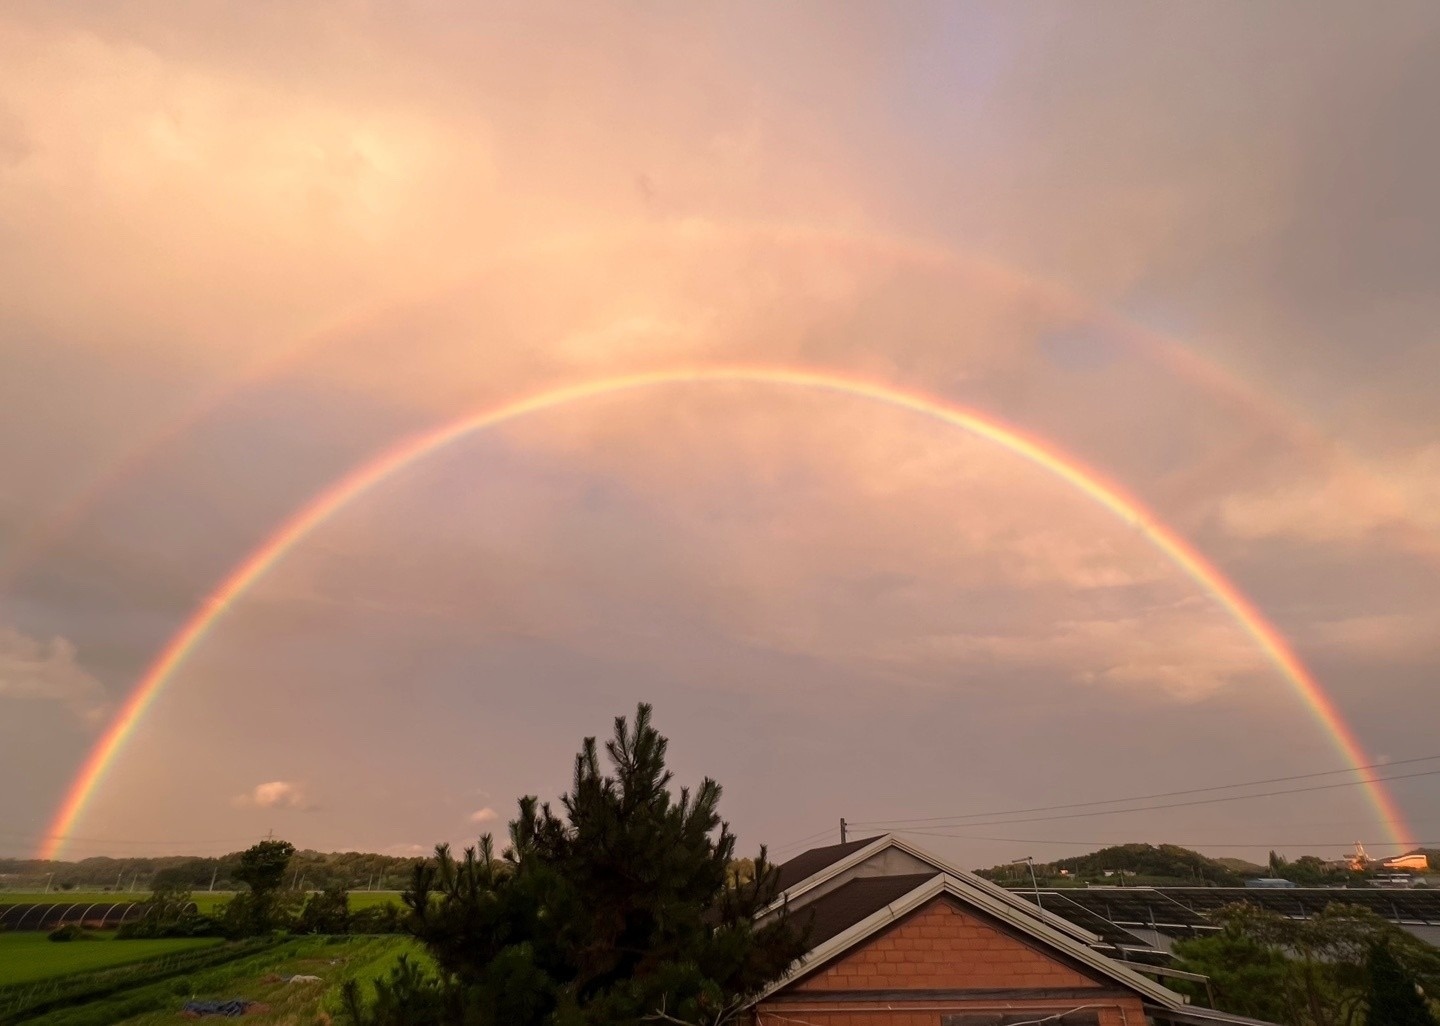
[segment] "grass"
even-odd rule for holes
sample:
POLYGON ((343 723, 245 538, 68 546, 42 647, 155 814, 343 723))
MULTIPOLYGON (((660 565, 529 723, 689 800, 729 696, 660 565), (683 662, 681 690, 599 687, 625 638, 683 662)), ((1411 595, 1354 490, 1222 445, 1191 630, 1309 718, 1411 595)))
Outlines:
POLYGON ((405 936, 296 938, 264 952, 182 977, 137 987, 104 999, 51 1013, 33 1020, 34 1026, 173 1026, 184 1003, 191 999, 226 999, 239 997, 263 1003, 269 1010, 245 1015, 246 1026, 304 1026, 329 1021, 339 1007, 339 992, 346 979, 355 978, 367 985, 377 977, 385 975, 401 954, 424 958, 416 942, 405 936), (323 981, 315 984, 290 984, 283 982, 292 975, 316 975, 323 981))
POLYGON ((401 891, 351 891, 349 895, 349 906, 352 911, 388 905, 401 906, 401 891))
POLYGON ((44 932, 0 933, 0 985, 25 983, 148 960, 177 952, 219 943, 218 939, 195 939, 115 940, 110 934, 98 934, 99 939, 52 943, 44 932))
MULTIPOLYGON (((95 892, 91 891, 11 892, 0 891, 0 904, 11 904, 37 902, 57 904, 103 902, 110 903, 147 900, 151 894, 147 891, 95 892)), ((351 891, 349 897, 351 911, 391 904, 400 905, 400 891, 351 891)), ((232 897, 235 892, 198 890, 191 893, 199 911, 206 914, 215 911, 232 897)))

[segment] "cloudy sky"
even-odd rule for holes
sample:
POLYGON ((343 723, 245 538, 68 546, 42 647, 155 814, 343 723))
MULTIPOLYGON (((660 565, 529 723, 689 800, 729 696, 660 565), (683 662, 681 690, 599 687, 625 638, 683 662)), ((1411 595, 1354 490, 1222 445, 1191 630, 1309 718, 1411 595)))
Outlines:
MULTIPOLYGON (((920 393, 1021 431, 1134 496, 1214 563, 1295 647, 1378 763, 1435 755, 1440 663, 1440 128, 1440 10, 1432 4, 691 4, 62 2, 0 5, 0 781, 0 853, 35 851, 88 750, 162 648, 219 582, 306 500, 407 435, 550 388, 675 367, 798 367, 920 393)), ((893 820, 971 866, 1133 840, 1185 842, 1220 856, 1394 845, 1358 787, 1123 813, 1097 808, 1000 813, 1344 769, 1347 761, 1287 680, 1220 604, 1124 518, 996 443, 884 402, 789 385, 673 384, 561 404, 467 436, 392 475, 312 531, 236 601, 170 678, 70 831, 67 855, 231 851, 272 829, 305 847, 411 852, 502 826, 518 794, 563 791, 578 740, 650 700, 683 780, 715 775, 743 844, 789 850, 839 823, 893 820)), ((1440 776, 1440 760, 1392 768, 1411 840, 1440 843, 1440 776)), ((1257 790, 1347 783, 1343 772, 1257 790)))

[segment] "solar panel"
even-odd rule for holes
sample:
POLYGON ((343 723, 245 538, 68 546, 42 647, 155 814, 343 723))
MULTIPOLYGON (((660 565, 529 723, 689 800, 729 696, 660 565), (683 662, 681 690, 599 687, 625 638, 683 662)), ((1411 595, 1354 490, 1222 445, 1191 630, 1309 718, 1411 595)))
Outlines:
MULTIPOLYGON (((1042 892, 1040 898, 1042 906, 1045 910, 1066 920, 1102 938, 1111 944, 1130 946, 1143 944, 1140 939, 1104 917, 1056 892, 1042 892)), ((1034 892, 1016 892, 1034 904, 1036 898, 1034 892)))
MULTIPOLYGON (((1211 915, 1226 906, 1242 902, 1292 918, 1311 918, 1333 903, 1355 904, 1397 924, 1440 926, 1440 890, 1371 888, 1312 888, 1090 887, 1041 894, 1045 908, 1114 943, 1135 944, 1137 939, 1128 935, 1123 942, 1110 936, 1117 928, 1134 927, 1158 929, 1166 933, 1186 935, 1216 929, 1211 915)), ((1033 893, 1017 889, 1015 893, 1034 903, 1033 893)))
POLYGON ((1066 892, 1066 897, 1099 916, 1117 925, 1190 930, 1214 928, 1212 923, 1202 915, 1152 888, 1130 887, 1118 888, 1087 888, 1066 892))
POLYGON ((1294 918, 1305 918, 1315 915, 1332 903, 1358 905, 1394 922, 1440 926, 1440 891, 1421 889, 1355 888, 1156 888, 1158 892, 1198 912, 1210 913, 1228 904, 1242 902, 1294 918))

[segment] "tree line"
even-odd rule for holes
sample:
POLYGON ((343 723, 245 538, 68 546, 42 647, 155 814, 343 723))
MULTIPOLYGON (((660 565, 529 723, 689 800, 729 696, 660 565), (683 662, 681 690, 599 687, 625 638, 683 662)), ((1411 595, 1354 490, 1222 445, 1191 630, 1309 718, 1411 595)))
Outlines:
MULTIPOLYGON (((117 858, 94 857, 72 862, 29 859, 0 859, 0 876, 10 890, 38 890, 47 885, 59 894, 71 890, 102 890, 122 892, 172 888, 227 891, 240 889, 244 882, 236 875, 243 853, 239 851, 215 857, 181 856, 117 858)), ((423 859, 361 852, 327 853, 298 849, 289 863, 285 885, 295 889, 324 889, 338 886, 351 890, 400 890, 408 883, 414 865, 423 859)))
POLYGON ((1221 929, 1215 934, 1181 941, 1175 946, 1176 968, 1208 976, 1209 988, 1190 983, 1175 984, 1202 1005, 1210 1001, 1225 1011, 1292 1026, 1436 1026, 1434 995, 1440 995, 1440 951, 1372 912, 1356 906, 1333 903, 1311 919, 1296 920, 1246 904, 1232 905, 1211 916, 1221 929))

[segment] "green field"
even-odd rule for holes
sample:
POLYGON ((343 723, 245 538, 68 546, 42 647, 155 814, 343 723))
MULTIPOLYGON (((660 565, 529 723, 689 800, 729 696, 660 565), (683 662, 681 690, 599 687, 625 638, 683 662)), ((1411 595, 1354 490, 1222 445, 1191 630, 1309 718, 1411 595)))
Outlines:
POLYGON ((143 961, 176 952, 221 943, 218 939, 208 938, 194 939, 114 940, 113 935, 99 934, 104 939, 51 942, 43 931, 0 934, 0 985, 24 983, 143 961))
MULTIPOLYGON (((0 891, 0 904, 37 902, 46 903, 78 903, 143 901, 151 897, 148 891, 95 892, 89 891, 13 892, 0 891)), ((400 904, 400 891, 351 891, 349 897, 350 909, 357 910, 389 904, 400 904)), ((234 891, 194 891, 191 895, 201 913, 209 913, 233 897, 234 891)))
POLYGON ((403 936, 377 937, 318 937, 290 939, 277 947, 187 975, 136 987, 26 1021, 37 1026, 173 1026, 186 1000, 244 998, 268 1006, 245 1016, 244 1023, 295 1026, 329 1021, 338 1013, 340 988, 347 979, 356 978, 370 991, 373 980, 386 974, 402 953, 424 960, 416 942, 403 936), (320 983, 285 983, 293 975, 319 975, 320 983))

